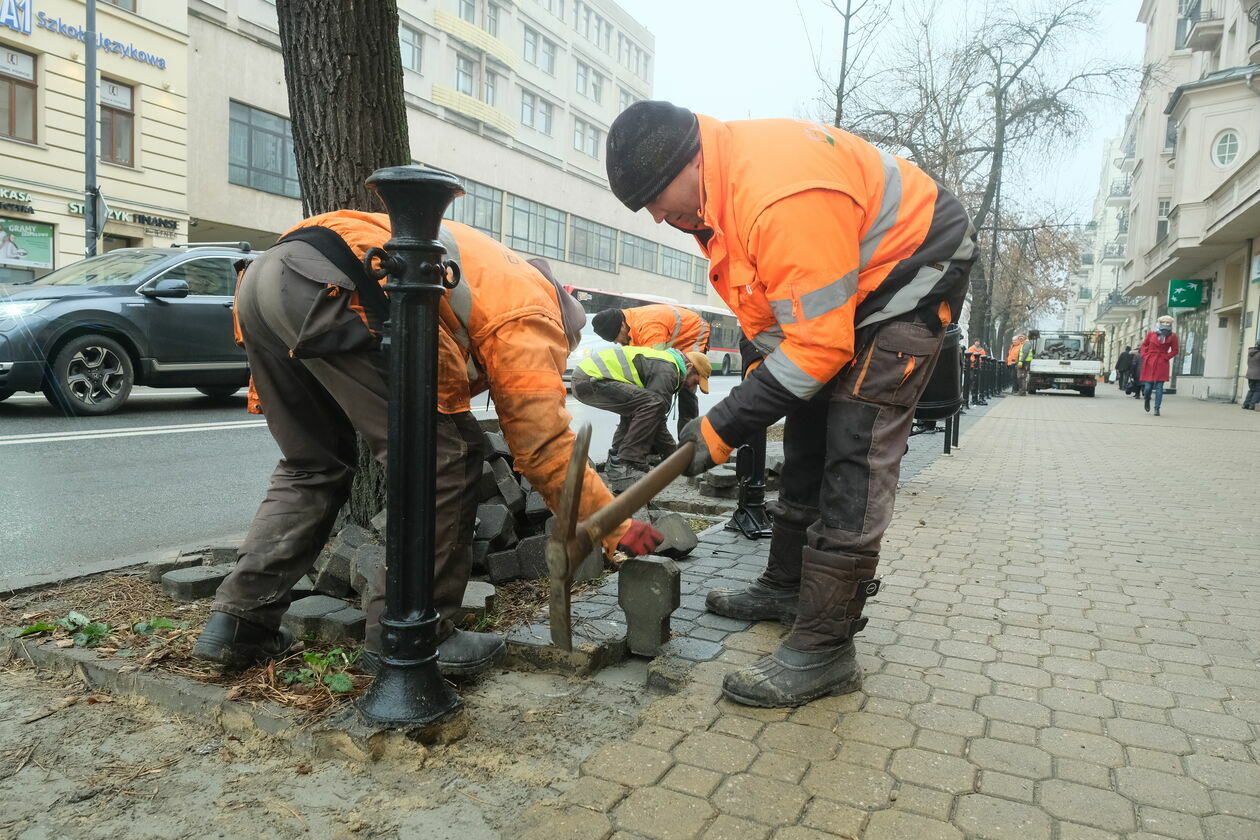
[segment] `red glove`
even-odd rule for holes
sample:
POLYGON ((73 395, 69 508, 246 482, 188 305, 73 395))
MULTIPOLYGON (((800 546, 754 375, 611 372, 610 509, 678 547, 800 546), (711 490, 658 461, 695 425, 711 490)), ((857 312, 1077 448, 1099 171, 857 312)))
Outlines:
POLYGON ((629 528, 620 540, 619 547, 628 553, 637 556, 651 555, 665 539, 664 535, 648 523, 635 520, 631 520, 629 528))

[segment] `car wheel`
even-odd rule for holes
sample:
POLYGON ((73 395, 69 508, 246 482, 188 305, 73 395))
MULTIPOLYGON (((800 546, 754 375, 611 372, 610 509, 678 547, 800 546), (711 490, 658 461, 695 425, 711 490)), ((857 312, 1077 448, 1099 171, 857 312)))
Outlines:
POLYGON ((722 375, 727 376, 731 375, 732 370, 731 357, 728 355, 724 357, 721 371, 722 375))
POLYGON ((1085 397, 1095 397, 1096 386, 1092 387, 1088 387, 1080 389, 1081 395, 1085 397))
POLYGON ((52 368, 43 386, 43 393, 50 403, 66 415, 103 415, 118 410, 126 400, 134 384, 134 373, 130 357, 118 342, 108 337, 96 335, 84 335, 73 339, 61 348, 53 361, 52 368))
POLYGON ((241 386, 199 386, 195 389, 205 396, 214 399, 225 399, 235 394, 240 390, 241 386))

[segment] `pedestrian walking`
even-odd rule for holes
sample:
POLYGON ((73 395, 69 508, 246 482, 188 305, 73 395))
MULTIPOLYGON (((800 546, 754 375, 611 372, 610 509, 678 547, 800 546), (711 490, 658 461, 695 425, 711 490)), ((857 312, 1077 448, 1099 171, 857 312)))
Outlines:
POLYGON ((1117 359, 1116 365, 1117 379, 1119 389, 1123 391, 1127 391, 1127 384, 1131 376, 1132 358, 1131 345, 1126 345, 1117 359))
POLYGON ((1140 352, 1132 352, 1130 362, 1130 373, 1128 385, 1126 393, 1130 394, 1136 399, 1141 399, 1143 388, 1141 380, 1142 364, 1142 357, 1140 352))
POLYGON ((1247 377, 1249 388, 1242 407, 1248 410, 1254 410, 1260 402, 1260 336, 1258 336, 1255 345, 1248 349, 1247 377))
MULTIPOLYGON (((608 309, 595 314, 592 320, 594 330, 602 339, 626 346, 646 347, 661 350, 672 347, 683 353, 696 352, 707 355, 710 341, 710 326, 699 314, 679 306, 664 304, 653 304, 625 309, 608 309)), ((694 386, 681 389, 677 395, 677 428, 679 434, 686 423, 699 416, 699 405, 694 386)))
POLYGON ((657 350, 649 347, 619 346, 594 353, 578 365, 571 375, 572 392, 578 402, 618 414, 621 418, 613 438, 605 474, 608 479, 634 479, 648 471, 647 456, 651 454, 667 456, 675 450, 676 444, 666 425, 666 418, 675 395, 697 388, 707 394, 711 365, 706 355, 699 352, 682 353, 675 349, 657 350))
POLYGON ((860 688, 862 676, 853 645, 866 599, 875 595, 881 538, 892 516, 899 467, 913 419, 914 409, 939 355, 946 327, 961 310, 976 249, 975 230, 960 202, 919 168, 833 126, 801 120, 775 119, 724 122, 660 101, 643 101, 626 108, 609 130, 606 159, 611 190, 633 212, 646 207, 655 220, 691 232, 710 261, 709 278, 766 359, 705 416, 688 424, 681 437, 697 447, 688 476, 727 461, 733 449, 786 415, 785 459, 766 572, 746 589, 713 589, 705 599, 709 611, 746 620, 781 620, 793 627, 776 651, 724 677, 723 692, 733 701, 754 706, 785 707, 860 688))
POLYGON ((1173 320, 1171 316, 1166 315, 1158 317, 1156 329, 1148 332, 1140 348, 1141 361, 1141 377, 1144 408, 1148 413, 1151 409, 1152 395, 1154 393, 1154 415, 1160 416, 1165 383, 1170 379, 1171 360, 1177 356, 1179 351, 1179 338, 1173 330, 1173 320))
MULTIPOLYGON (((364 438, 378 462, 385 463, 387 440, 387 386, 379 345, 387 305, 381 285, 369 277, 362 260, 368 249, 383 247, 392 236, 387 215, 341 210, 303 220, 249 266, 238 285, 234 314, 252 375, 250 407, 262 413, 282 455, 232 571, 217 590, 211 615, 194 648, 194 656, 236 668, 287 654, 295 640, 280 624, 294 584, 312 568, 350 491, 356 464, 356 432, 364 438)), ((483 434, 470 409, 471 396, 489 389, 515 466, 556 510, 574 446, 561 372, 586 320, 578 304, 543 271, 471 227, 444 221, 440 239, 460 271, 439 308, 438 396, 434 608, 439 612, 437 664, 446 674, 471 674, 490 668, 504 651, 504 640, 493 634, 464 631, 454 626, 471 569, 471 543, 484 456, 483 434)), ((377 596, 366 605, 365 668, 379 662, 385 569, 376 570, 377 596)), ((649 553, 660 541, 659 531, 626 521, 605 541, 604 548, 649 553)), ((588 470, 580 506, 583 517, 605 506, 613 497, 592 469, 588 470)))

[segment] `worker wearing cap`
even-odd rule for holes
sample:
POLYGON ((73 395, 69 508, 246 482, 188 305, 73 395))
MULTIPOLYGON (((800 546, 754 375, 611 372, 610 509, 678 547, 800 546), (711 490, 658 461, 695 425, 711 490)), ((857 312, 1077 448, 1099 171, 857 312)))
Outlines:
POLYGON ((673 348, 663 350, 641 347, 618 345, 612 348, 596 352, 581 362, 573 372, 571 383, 574 397, 582 403, 618 414, 621 419, 613 438, 610 459, 604 475, 611 479, 634 478, 648 470, 647 456, 652 453, 668 455, 677 447, 664 422, 675 394, 697 387, 706 394, 712 365, 703 353, 695 352, 684 354, 673 348))
POLYGON ((775 652, 724 677, 723 693, 735 702, 770 707, 799 705, 821 696, 854 691, 862 684, 852 638, 863 627, 862 604, 880 588, 875 575, 882 535, 891 518, 900 462, 913 421, 914 408, 940 352, 945 328, 961 309, 976 248, 974 229, 959 201, 917 167, 831 125, 788 119, 724 122, 663 102, 636 102, 619 116, 608 132, 606 160, 611 190, 632 212, 646 207, 655 220, 691 232, 710 261, 709 279, 766 359, 708 413, 684 429, 682 439, 696 444, 689 475, 726 461, 735 447, 786 415, 785 461, 766 573, 747 588, 712 590, 705 601, 709 611, 742 619, 778 619, 793 627, 775 652))
MULTIPOLYGON (((667 304, 653 304, 623 309, 609 309, 596 313, 592 319, 593 330, 603 339, 625 346, 648 347, 659 350, 672 347, 684 353, 697 352, 705 355, 709 349, 710 326, 700 315, 683 307, 667 304)), ((677 427, 679 434, 687 423, 699 416, 699 405, 694 386, 679 390, 677 427)))

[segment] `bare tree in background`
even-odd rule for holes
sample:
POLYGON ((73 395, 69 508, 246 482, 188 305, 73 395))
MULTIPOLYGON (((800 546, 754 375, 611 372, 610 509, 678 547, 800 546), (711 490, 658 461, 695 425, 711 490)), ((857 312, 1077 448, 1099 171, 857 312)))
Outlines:
MULTIPOLYGON (((378 168, 411 162, 398 32, 399 18, 395 0, 375 0, 366 4, 349 0, 275 0, 304 216, 341 209, 381 210, 363 183, 378 168)), ((360 440, 357 473, 351 497, 351 519, 363 526, 384 505, 384 472, 360 440)))
POLYGON ((845 128, 913 161, 963 200, 982 236, 983 253, 972 273, 969 335, 991 345, 997 340, 993 300, 1001 243, 999 233, 1004 179, 1009 180, 1008 164, 1024 166, 1062 146, 1088 125, 1086 106, 1100 96, 1114 95, 1137 74, 1136 68, 1110 64, 1076 65, 1067 53, 1073 39, 1091 34, 1097 0, 1069 0, 1030 11, 986 4, 976 16, 946 25, 936 4, 926 2, 908 12, 900 37, 884 51, 898 58, 847 100, 845 128))
POLYGON ((1039 214, 1013 209, 1001 214, 998 229, 997 271, 993 273, 991 308, 995 347, 1004 347, 1012 336, 1031 327, 1039 316, 1046 314, 1068 302, 1074 290, 1072 276, 1080 268, 1081 227, 1067 222, 1064 214, 1039 214))
POLYGON ((827 67, 825 47, 821 40, 816 46, 807 27, 805 34, 810 43, 815 72, 824 88, 819 98, 820 109, 827 115, 827 121, 838 127, 842 126, 846 101, 871 78, 866 70, 879 34, 887 22, 892 0, 817 0, 822 6, 835 12, 843 23, 837 69, 827 67))

